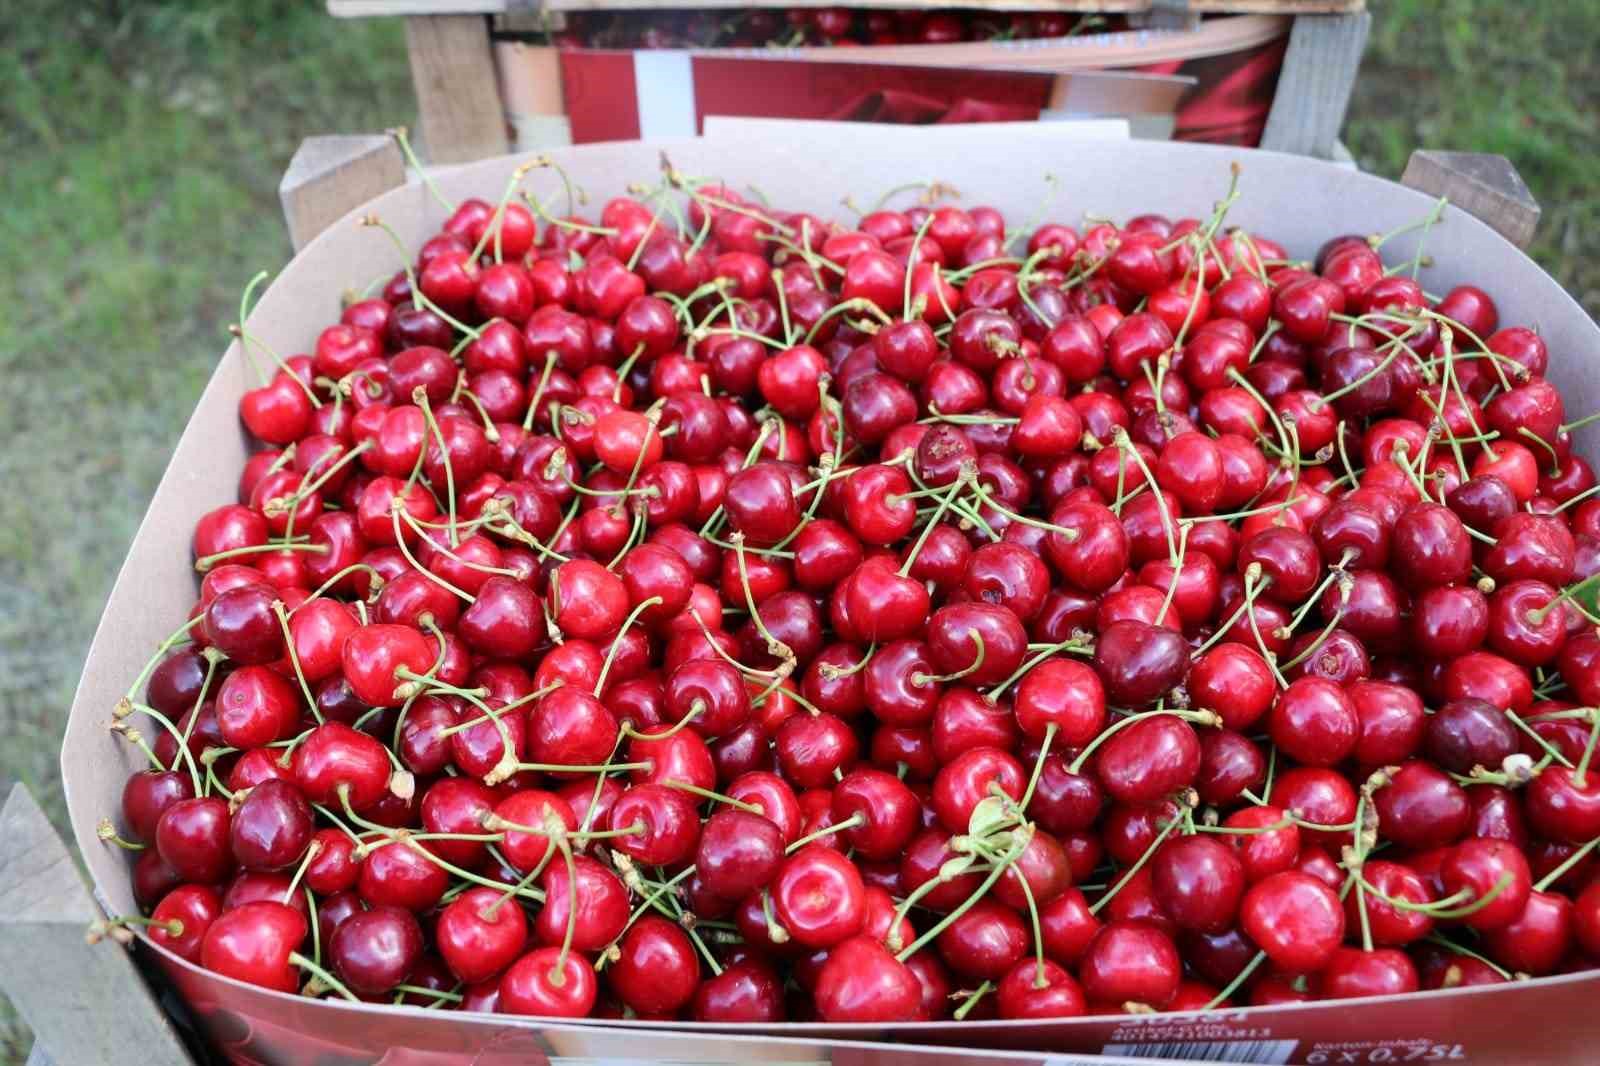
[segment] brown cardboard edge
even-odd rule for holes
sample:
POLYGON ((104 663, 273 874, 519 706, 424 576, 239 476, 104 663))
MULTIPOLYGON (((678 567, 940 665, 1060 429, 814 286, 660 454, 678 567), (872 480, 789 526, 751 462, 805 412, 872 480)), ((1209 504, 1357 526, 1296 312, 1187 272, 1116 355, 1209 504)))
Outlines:
MULTIPOLYGON (((1203 214, 1226 187, 1228 164, 1243 162, 1245 196, 1229 220, 1284 240, 1293 254, 1310 255, 1321 238, 1340 232, 1385 230, 1425 214, 1429 198, 1373 176, 1298 157, 1224 147, 1148 142, 1066 144, 1042 124, 1032 136, 1020 134, 1006 156, 965 150, 954 137, 936 175, 928 175, 926 154, 910 139, 879 143, 874 154, 844 153, 821 160, 791 139, 750 135, 732 161, 715 142, 586 145, 549 152, 591 190, 593 209, 626 181, 654 174, 663 146, 681 170, 759 184, 774 200, 834 217, 841 189, 864 195, 912 177, 942 177, 964 190, 966 203, 995 203, 1025 219, 1041 199, 1046 169, 1062 175, 1065 194, 1055 214, 1072 221, 1085 209, 1121 217, 1139 211, 1203 214)), ((185 549, 197 515, 231 499, 245 447, 231 400, 250 383, 236 343, 227 350, 177 448, 110 596, 73 703, 61 756, 70 820, 101 900, 118 913, 133 909, 124 862, 95 838, 96 821, 115 812, 122 781, 137 764, 105 730, 112 705, 157 643, 186 617, 194 578, 185 549)), ((1439 263, 1422 276, 1432 292, 1466 280, 1487 284, 1506 322, 1535 326, 1552 342, 1552 378, 1572 400, 1573 410, 1600 408, 1600 378, 1582 365, 1600 353, 1600 331, 1573 299, 1522 253, 1477 220, 1455 210, 1434 228, 1428 247, 1439 263)), ((364 274, 396 269, 398 253, 374 232, 357 230, 355 218, 370 210, 382 215, 413 246, 443 215, 421 187, 407 186, 379 197, 316 238, 272 284, 250 318, 251 330, 284 354, 307 349, 321 326, 337 317, 339 292, 370 280, 364 274)), ((919 1039, 971 1040, 1008 1033, 1044 1045, 1087 1022, 936 1024, 898 1027, 782 1027, 782 1033, 896 1034, 919 1039)), ((1489 995, 1525 1003, 1537 993, 1600 985, 1600 974, 1579 974, 1490 989, 1375 999, 1368 1010, 1424 1003, 1434 1011, 1489 995)), ((439 177, 448 196, 497 191, 519 158, 507 157, 454 168, 439 177)), ((1348 1011, 1348 1004, 1313 1004, 1248 1010, 1245 1016, 1264 1020, 1348 1011)), ((1408 257, 1415 238, 1397 240, 1392 256, 1408 257)), ((355 1010, 341 1004, 315 1004, 316 1009, 355 1010)))

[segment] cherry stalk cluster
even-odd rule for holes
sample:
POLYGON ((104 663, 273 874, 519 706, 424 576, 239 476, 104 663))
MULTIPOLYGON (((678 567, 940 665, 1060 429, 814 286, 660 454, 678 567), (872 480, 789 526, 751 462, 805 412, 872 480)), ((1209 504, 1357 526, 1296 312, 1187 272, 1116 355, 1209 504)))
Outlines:
POLYGON ((231 502, 201 517, 192 535, 199 599, 116 707, 111 729, 146 758, 101 837, 130 851, 138 913, 98 923, 92 935, 148 939, 205 969, 288 993, 527 1015, 834 1022, 1053 1017, 1399 993, 1583 969, 1600 959, 1600 712, 1600 503, 1536 331, 1500 324, 1493 299, 1472 285, 1430 295, 1416 281, 1423 254, 1386 266, 1383 236, 1335 236, 1307 263, 1225 220, 1240 178, 1207 218, 1011 222, 936 186, 896 190, 917 200, 836 223, 672 170, 586 217, 570 184, 544 201, 524 191, 540 161, 519 169, 501 199, 448 204, 444 227, 318 335, 312 353, 282 357, 238 325, 246 356, 272 372, 238 404, 255 450, 231 502))

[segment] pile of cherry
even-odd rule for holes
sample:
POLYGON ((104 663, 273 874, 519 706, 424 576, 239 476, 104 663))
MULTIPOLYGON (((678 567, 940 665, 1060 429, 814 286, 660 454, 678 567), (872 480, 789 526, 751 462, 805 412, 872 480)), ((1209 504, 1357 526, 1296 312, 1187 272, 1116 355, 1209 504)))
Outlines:
POLYGON ((1010 228, 996 209, 925 201, 837 224, 674 173, 586 218, 524 194, 530 163, 498 202, 467 200, 376 297, 353 299, 307 355, 279 356, 238 326, 247 357, 272 374, 238 408, 257 441, 233 502, 204 515, 193 534, 199 601, 118 705, 111 729, 148 758, 101 837, 130 851, 139 914, 99 923, 95 935, 148 938, 205 969, 285 992, 501 1013, 743 1022, 1052 1017, 1401 993, 1571 971, 1600 961, 1600 634, 1600 499, 1534 330, 1501 324, 1491 296, 1470 285, 1431 295, 1414 280, 1423 256, 1385 266, 1382 237, 1336 236, 1308 263, 1225 221, 1237 188, 1206 218, 1010 228))
POLYGON ((598 48, 770 47, 938 44, 978 41, 1067 37, 1093 29, 1100 33, 1123 26, 1121 18, 1053 11, 1001 12, 979 10, 869 9, 800 7, 785 10, 759 9, 644 10, 564 13, 565 27, 551 36, 556 46, 598 48))

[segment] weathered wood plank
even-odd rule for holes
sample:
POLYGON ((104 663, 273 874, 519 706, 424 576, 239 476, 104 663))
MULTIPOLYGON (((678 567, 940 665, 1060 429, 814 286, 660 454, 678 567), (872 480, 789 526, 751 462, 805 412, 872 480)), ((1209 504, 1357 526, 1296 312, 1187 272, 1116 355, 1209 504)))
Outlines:
POLYGON ((334 222, 360 204, 405 182, 405 163, 396 141, 388 135, 311 136, 301 143, 279 184, 279 196, 293 248, 297 251, 334 222))
POLYGON ((37 1045, 57 1062, 130 1066, 190 1066, 191 1062, 173 1026, 146 985, 128 951, 110 939, 91 945, 85 939, 90 923, 101 916, 67 848, 27 790, 20 784, 14 786, 0 814, 0 985, 35 1033, 37 1045))
POLYGON ((1262 148, 1331 159, 1343 123, 1370 27, 1371 15, 1363 11, 1344 15, 1301 15, 1295 19, 1274 100, 1260 143, 1262 148))
POLYGON ((416 15, 406 19, 406 35, 410 64, 428 158, 432 163, 459 163, 501 154, 508 150, 507 128, 491 51, 487 18, 480 15, 416 15))
POLYGON ((1403 184, 1435 196, 1445 196, 1452 205, 1477 217, 1519 247, 1526 248, 1534 236, 1542 210, 1513 164, 1504 156, 1492 154, 1426 150, 1417 150, 1412 153, 1401 179, 1403 184))

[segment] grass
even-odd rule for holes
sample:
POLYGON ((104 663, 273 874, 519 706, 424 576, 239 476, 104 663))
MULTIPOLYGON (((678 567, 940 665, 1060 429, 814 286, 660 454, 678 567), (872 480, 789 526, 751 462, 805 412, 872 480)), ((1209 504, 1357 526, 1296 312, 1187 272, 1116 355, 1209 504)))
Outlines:
POLYGON ((1543 209, 1539 233, 1530 253, 1594 315, 1600 317, 1600 181, 1595 180, 1593 156, 1600 134, 1600 4, 1575 0, 1532 4, 1509 0, 1369 0, 1374 12, 1373 32, 1346 126, 1346 142, 1364 169, 1397 178, 1412 150, 1419 147, 1500 153, 1513 160, 1543 209))
MULTIPOLYGON (((332 21, 314 0, 229 4, 8 0, 0 6, 0 36, 9 51, 0 76, 0 247, 12 252, 0 274, 0 375, 8 402, 0 458, 0 754, 0 784, 25 781, 60 826, 65 824, 54 765, 64 716, 100 606, 189 411, 220 352, 241 284, 258 269, 277 267, 289 255, 276 198, 276 182, 301 136, 375 129, 412 121, 414 110, 398 21, 332 21)), ((1515 161, 1546 211, 1534 255, 1594 313, 1600 313, 1600 192, 1590 158, 1600 134, 1600 3, 1527 4, 1516 0, 1373 0, 1376 24, 1345 136, 1364 168, 1396 177, 1415 146, 1503 152, 1515 161)), ((30 1042, 24 1028, 0 1020, 0 1062, 21 1061, 30 1042)))

